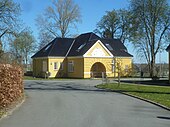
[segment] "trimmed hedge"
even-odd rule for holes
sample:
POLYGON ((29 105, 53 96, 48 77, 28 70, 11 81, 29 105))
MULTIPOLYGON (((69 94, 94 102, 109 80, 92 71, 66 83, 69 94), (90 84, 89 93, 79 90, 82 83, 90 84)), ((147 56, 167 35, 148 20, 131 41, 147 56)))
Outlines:
POLYGON ((24 93, 23 78, 23 72, 21 68, 17 66, 8 64, 0 64, 0 109, 2 109, 6 108, 10 106, 14 103, 18 101, 19 99, 23 97, 24 93))

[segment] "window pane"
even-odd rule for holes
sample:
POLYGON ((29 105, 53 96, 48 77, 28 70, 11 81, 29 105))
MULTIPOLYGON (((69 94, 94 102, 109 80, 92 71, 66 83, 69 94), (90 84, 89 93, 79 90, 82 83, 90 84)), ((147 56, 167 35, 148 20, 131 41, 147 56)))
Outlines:
POLYGON ((54 70, 57 70, 58 68, 58 63, 56 62, 54 62, 54 70))

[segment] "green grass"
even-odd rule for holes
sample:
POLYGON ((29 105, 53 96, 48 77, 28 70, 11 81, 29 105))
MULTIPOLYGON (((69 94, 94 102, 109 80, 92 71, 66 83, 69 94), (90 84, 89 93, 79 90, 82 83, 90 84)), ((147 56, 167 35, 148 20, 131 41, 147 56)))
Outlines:
POLYGON ((0 110, 0 119, 5 113, 5 112, 0 110))
POLYGON ((144 98, 145 99, 147 99, 161 104, 170 108, 170 87, 156 86, 149 86, 129 84, 121 84, 119 87, 117 83, 114 83, 112 84, 99 85, 96 87, 100 88, 113 90, 117 91, 122 92, 133 95, 144 98))
POLYGON ((56 78, 51 78, 47 79, 43 78, 35 78, 31 76, 24 76, 23 79, 26 80, 56 80, 56 78))
POLYGON ((24 75, 23 80, 68 80, 72 79, 77 80, 75 79, 80 80, 85 80, 87 79, 79 78, 61 78, 63 77, 59 78, 46 78, 48 79, 42 78, 35 78, 31 76, 25 76, 24 75))

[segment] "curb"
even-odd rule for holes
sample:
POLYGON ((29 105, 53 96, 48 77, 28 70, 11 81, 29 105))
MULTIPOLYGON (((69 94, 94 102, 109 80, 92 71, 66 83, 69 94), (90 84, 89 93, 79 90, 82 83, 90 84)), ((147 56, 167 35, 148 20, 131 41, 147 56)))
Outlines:
MULTIPOLYGON (((147 99, 140 97, 130 94, 122 92, 117 92, 131 97, 138 99, 152 104, 162 108, 166 110, 170 111, 170 108, 161 104, 147 99)), ((114 91, 113 90, 113 92, 114 92, 114 91)))
POLYGON ((11 115, 12 115, 12 113, 20 107, 21 107, 21 106, 25 101, 25 95, 21 101, 19 101, 19 103, 14 106, 16 107, 11 108, 11 107, 8 109, 6 109, 6 112, 1 116, 0 121, 5 118, 11 115))
MULTIPOLYGON (((170 111, 170 108, 161 104, 147 99, 137 96, 130 94, 118 91, 110 90, 111 89, 98 88, 99 89, 103 89, 107 91, 108 92, 115 92, 126 95, 127 96, 128 96, 141 100, 152 104, 162 108, 168 111, 170 111)), ((95 86, 96 88, 98 87, 96 86, 95 86)))

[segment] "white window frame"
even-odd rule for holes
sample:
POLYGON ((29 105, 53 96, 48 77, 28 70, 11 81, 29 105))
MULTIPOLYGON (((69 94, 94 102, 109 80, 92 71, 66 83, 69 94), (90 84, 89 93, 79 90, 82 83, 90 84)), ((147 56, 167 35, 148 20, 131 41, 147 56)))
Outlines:
POLYGON ((74 62, 73 61, 69 61, 68 64, 68 72, 74 72, 74 62))
POLYGON ((125 65, 125 71, 127 72, 129 68, 129 66, 127 65, 125 65))
POLYGON ((54 70, 58 70, 58 62, 54 62, 53 70, 54 68, 54 70))
POLYGON ((43 64, 42 71, 45 72, 47 71, 47 61, 43 61, 43 64))

